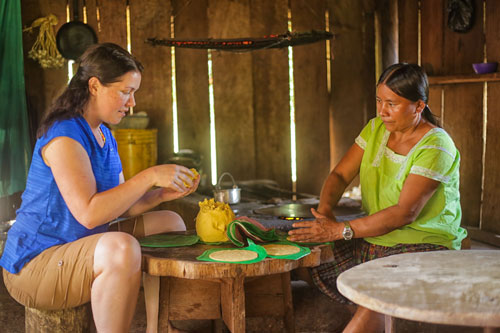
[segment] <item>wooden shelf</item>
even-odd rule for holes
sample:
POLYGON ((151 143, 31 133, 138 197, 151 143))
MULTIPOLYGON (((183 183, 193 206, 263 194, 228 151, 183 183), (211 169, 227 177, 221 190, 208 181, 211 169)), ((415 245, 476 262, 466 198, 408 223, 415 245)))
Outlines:
POLYGON ((428 76, 429 85, 442 85, 451 84, 468 83, 481 82, 500 81, 500 73, 496 72, 495 73, 481 74, 466 74, 460 75, 438 76, 428 76))

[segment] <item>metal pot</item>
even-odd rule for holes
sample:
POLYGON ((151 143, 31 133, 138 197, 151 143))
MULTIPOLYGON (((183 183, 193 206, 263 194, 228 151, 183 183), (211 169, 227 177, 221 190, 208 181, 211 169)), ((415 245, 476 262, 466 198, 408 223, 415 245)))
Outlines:
POLYGON ((241 194, 241 189, 237 186, 235 181, 233 177, 230 173, 226 172, 220 176, 218 183, 213 191, 215 200, 221 202, 232 204, 236 204, 240 202, 241 194), (232 189, 221 189, 221 184, 222 178, 226 175, 230 177, 233 183, 232 189))

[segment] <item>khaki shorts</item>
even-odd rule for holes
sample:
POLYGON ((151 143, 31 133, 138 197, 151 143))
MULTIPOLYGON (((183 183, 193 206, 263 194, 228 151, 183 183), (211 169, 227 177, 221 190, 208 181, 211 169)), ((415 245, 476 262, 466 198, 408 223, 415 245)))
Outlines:
MULTIPOLYGON (((11 296, 22 305, 33 308, 49 310, 55 310, 74 307, 90 302, 91 287, 94 280, 93 267, 95 246, 104 233, 101 233, 79 239, 73 242, 55 246, 47 249, 27 263, 18 274, 12 274, 4 269, 3 276, 5 285, 11 296)), ((109 227, 109 231, 123 231, 138 237, 144 236, 144 228, 142 216, 141 216, 114 223, 109 227)))

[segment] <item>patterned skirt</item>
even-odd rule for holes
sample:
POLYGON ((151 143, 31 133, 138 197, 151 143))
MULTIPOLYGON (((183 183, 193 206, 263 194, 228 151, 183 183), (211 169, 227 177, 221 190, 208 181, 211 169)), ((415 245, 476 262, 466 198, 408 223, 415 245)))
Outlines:
POLYGON ((354 304, 338 292, 336 283, 337 277, 343 272, 359 264, 375 259, 397 254, 411 252, 422 252, 442 250, 447 250, 449 249, 441 245, 427 244, 401 244, 391 247, 376 245, 367 242, 362 239, 353 239, 349 241, 339 240, 334 242, 333 250, 334 258, 332 262, 323 264, 317 267, 311 269, 311 275, 314 283, 319 289, 323 293, 338 302, 345 304, 354 304))

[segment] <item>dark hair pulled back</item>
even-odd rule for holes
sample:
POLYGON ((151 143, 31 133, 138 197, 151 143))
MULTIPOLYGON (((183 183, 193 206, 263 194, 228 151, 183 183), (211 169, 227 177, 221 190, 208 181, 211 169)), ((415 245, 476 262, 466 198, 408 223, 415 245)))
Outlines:
POLYGON ((438 122, 427 105, 428 99, 429 89, 427 76, 421 67, 416 64, 401 63, 397 63, 386 68, 379 78, 377 85, 384 84, 392 90, 396 94, 413 102, 416 102, 421 99, 426 105, 421 115, 428 121, 434 125, 439 126, 438 122))
POLYGON ((44 116, 37 133, 37 138, 45 135, 49 128, 57 121, 68 119, 83 115, 83 110, 90 97, 88 82, 90 78, 95 77, 105 86, 112 83, 119 81, 121 76, 131 71, 143 72, 143 66, 139 61, 123 48, 113 43, 103 43, 90 46, 79 59, 79 66, 77 71, 62 94, 56 99, 44 116))

